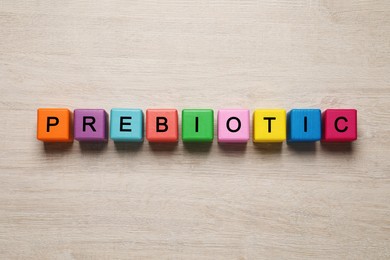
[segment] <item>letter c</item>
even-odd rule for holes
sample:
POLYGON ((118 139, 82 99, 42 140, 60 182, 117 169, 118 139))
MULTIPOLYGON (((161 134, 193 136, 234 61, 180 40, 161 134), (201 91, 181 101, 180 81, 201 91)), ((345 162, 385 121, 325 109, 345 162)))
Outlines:
POLYGON ((334 124, 336 131, 341 132, 339 133, 346 132, 348 130, 348 126, 346 126, 342 129, 341 130, 338 126, 338 122, 341 120, 346 121, 344 122, 348 122, 347 118, 342 116, 337 118, 336 119, 334 124))

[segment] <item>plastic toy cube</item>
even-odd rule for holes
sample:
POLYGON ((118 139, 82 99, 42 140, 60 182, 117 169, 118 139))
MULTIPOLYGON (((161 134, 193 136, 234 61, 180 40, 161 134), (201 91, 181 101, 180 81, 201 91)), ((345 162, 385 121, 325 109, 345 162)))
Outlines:
POLYGON ((183 142, 212 142, 214 135, 214 113, 212 109, 183 109, 182 112, 182 136, 183 142))
POLYGON ((353 141, 357 139, 357 109, 328 109, 323 112, 322 116, 323 122, 323 136, 322 141, 327 142, 349 142, 353 141))
POLYGON ((143 142, 143 114, 142 110, 138 109, 112 108, 110 115, 110 138, 117 142, 143 142))
POLYGON ((69 142, 73 141, 71 126, 72 120, 72 115, 70 110, 65 108, 39 108, 37 111, 37 139, 46 142, 69 142))
POLYGON ((321 109, 293 109, 288 112, 287 117, 287 130, 288 142, 313 142, 321 140, 321 109))
POLYGON ((258 109, 254 111, 253 118, 253 140, 255 143, 260 142, 283 142, 286 138, 286 111, 282 109, 258 109))
POLYGON ((146 139, 150 142, 178 142, 178 113, 176 109, 147 109, 146 114, 146 139))
POLYGON ((250 132, 250 114, 249 110, 245 109, 223 109, 218 111, 218 142, 225 143, 245 143, 249 140, 250 132))
POLYGON ((107 123, 108 119, 108 115, 104 109, 74 109, 74 131, 75 139, 81 142, 89 141, 98 142, 103 142, 108 140, 108 135, 107 131, 108 125, 107 123))

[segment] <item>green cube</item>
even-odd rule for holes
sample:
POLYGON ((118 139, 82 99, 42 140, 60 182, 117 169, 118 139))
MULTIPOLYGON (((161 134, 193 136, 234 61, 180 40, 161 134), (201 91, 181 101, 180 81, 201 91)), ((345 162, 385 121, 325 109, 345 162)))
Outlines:
POLYGON ((212 142, 214 135, 214 113, 212 109, 182 109, 182 138, 183 142, 212 142))

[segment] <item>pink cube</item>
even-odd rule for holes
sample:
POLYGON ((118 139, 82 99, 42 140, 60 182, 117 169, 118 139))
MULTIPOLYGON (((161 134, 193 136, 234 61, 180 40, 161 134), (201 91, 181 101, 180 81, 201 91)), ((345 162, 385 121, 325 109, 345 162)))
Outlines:
POLYGON ((225 143, 245 143, 249 140, 250 132, 250 115, 249 110, 245 109, 223 109, 218 111, 218 142, 225 143))
POLYGON ((323 134, 322 141, 329 142, 349 142, 353 141, 357 139, 357 109, 328 109, 323 112, 322 116, 323 120, 323 134))

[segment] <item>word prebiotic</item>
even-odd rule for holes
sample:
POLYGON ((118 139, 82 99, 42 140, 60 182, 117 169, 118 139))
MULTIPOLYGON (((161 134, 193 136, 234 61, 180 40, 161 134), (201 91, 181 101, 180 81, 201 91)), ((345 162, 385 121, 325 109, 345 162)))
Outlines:
MULTIPOLYGON (((75 109, 73 115, 67 108, 39 108, 37 118, 37 139, 46 142, 70 142, 75 139, 81 142, 87 141, 100 142, 108 142, 108 137, 116 142, 142 142, 144 138, 144 126, 145 124, 146 139, 150 142, 177 142, 179 138, 179 126, 178 111, 174 109, 147 109, 145 120, 143 111, 139 109, 116 108, 111 110, 110 119, 105 109, 75 109)), ((328 109, 321 113, 320 109, 292 109, 287 113, 282 109, 256 109, 253 114, 253 142, 282 142, 286 140, 290 142, 314 142, 320 140, 326 142, 350 142, 357 139, 357 109, 328 109)), ((250 138, 250 111, 246 109, 220 109, 217 115, 217 130, 218 142, 225 143, 246 143, 250 138)), ((181 119, 181 132, 183 142, 212 142, 214 137, 214 111, 210 109, 183 109, 181 119)))

